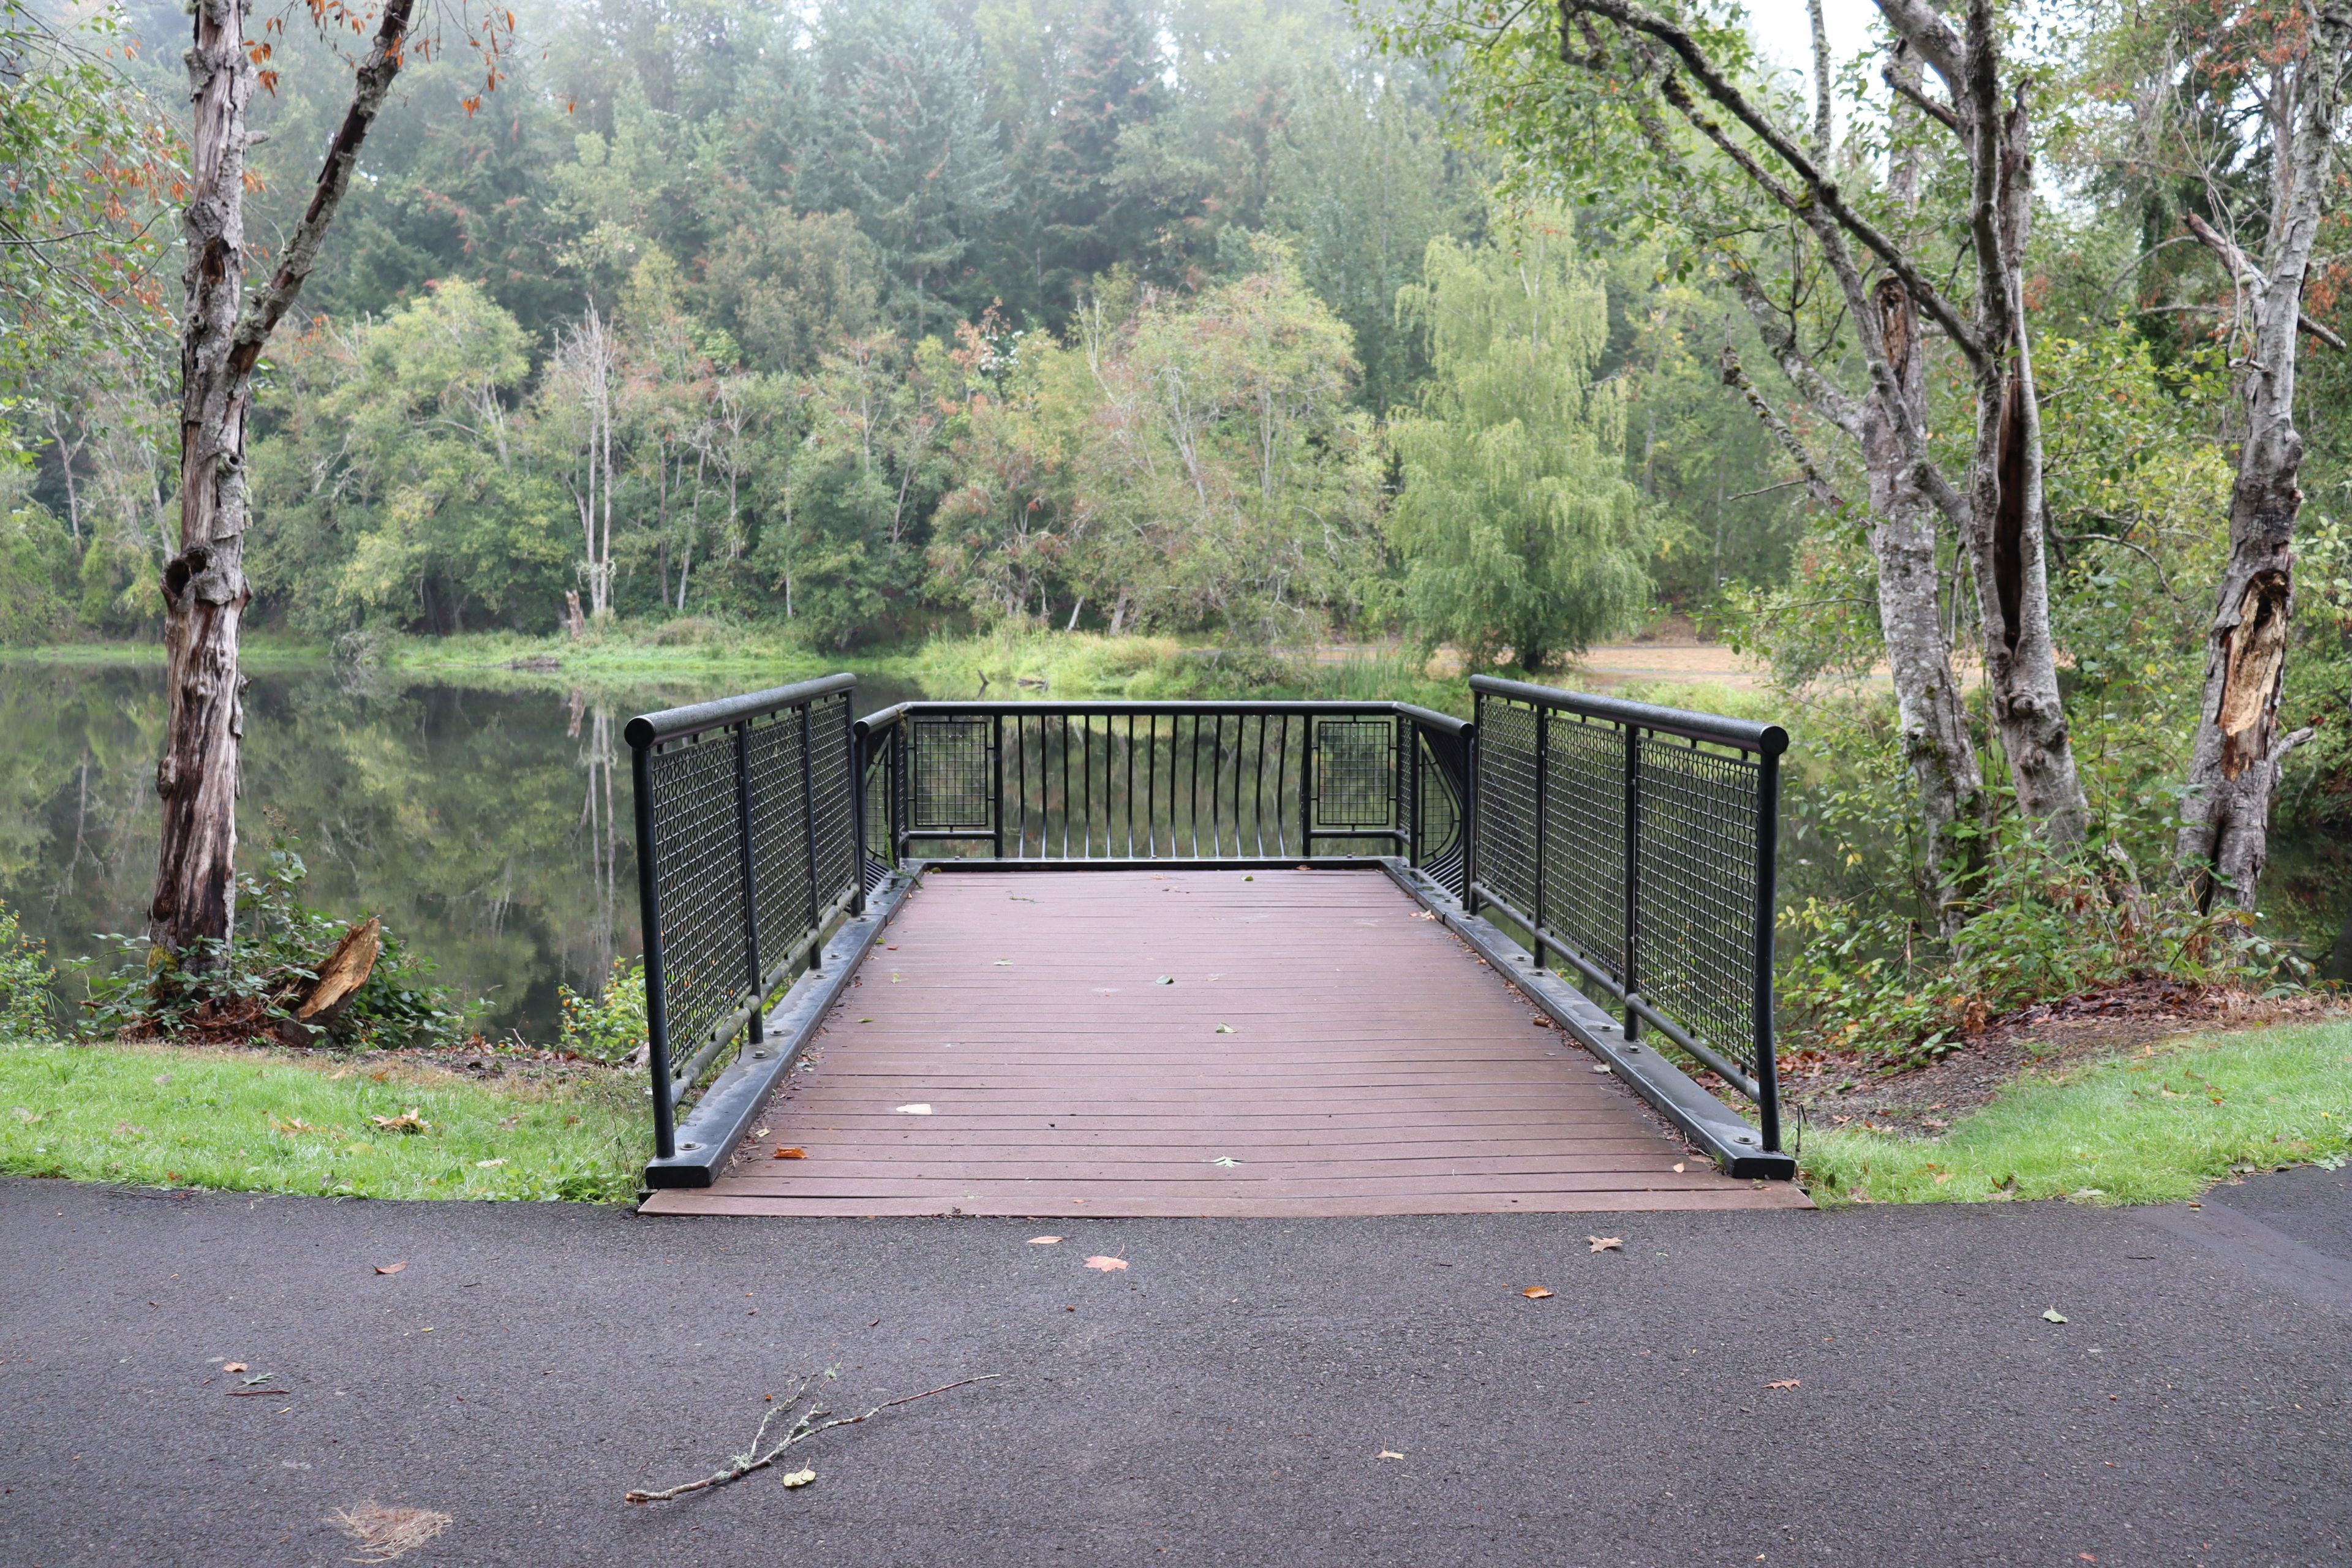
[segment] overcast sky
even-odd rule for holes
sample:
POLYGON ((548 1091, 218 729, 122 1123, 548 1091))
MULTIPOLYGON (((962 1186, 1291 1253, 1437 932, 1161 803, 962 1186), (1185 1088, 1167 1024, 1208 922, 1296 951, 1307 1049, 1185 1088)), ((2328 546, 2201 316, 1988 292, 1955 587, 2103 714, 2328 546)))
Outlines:
MULTIPOLYGON (((1810 22, 1807 0, 1747 0, 1756 34, 1766 48, 1786 67, 1810 73, 1810 22)), ((1867 44, 1875 7, 1871 0, 1826 0, 1824 12, 1832 53, 1842 63, 1867 44)))

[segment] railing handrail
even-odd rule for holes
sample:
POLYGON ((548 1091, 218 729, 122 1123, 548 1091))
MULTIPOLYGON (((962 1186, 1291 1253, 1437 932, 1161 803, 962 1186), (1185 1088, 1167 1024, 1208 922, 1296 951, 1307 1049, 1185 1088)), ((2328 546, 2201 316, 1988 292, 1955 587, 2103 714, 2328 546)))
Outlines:
POLYGON ((661 742, 685 738, 714 729, 803 704, 816 698, 856 686, 855 675, 841 673, 770 689, 661 710, 632 718, 624 729, 625 741, 633 748, 643 749, 661 742))
POLYGON ((1774 757, 1784 754, 1790 743, 1788 731, 1781 726, 1586 693, 1570 691, 1483 675, 1473 675, 1468 681, 1472 690, 1696 740, 1730 745, 1774 757))
POLYGON ((1067 700, 1048 697, 1033 700, 915 700, 879 710, 868 719, 877 721, 910 710, 955 716, 985 717, 1048 712, 1069 715, 1108 716, 1165 714, 1312 714, 1318 715, 1417 713, 1450 725, 1467 722, 1388 700, 1067 700))

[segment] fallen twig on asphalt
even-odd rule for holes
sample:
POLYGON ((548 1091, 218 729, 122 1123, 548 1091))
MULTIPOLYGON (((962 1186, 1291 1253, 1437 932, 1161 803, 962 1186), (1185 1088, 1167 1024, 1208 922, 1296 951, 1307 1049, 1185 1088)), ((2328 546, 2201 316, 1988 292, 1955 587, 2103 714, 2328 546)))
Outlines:
POLYGON ((838 1367, 807 1376, 788 1398, 767 1411, 747 1451, 733 1458, 728 1466, 706 1477, 659 1490, 631 1490, 624 1495, 628 1503, 642 1505, 673 1499, 729 1483, 770 1466, 792 1447, 830 1429, 861 1423, 887 1410, 977 1383, 994 1380, 1003 1374, 982 1374, 885 1402, 860 1415, 825 1419, 827 1411, 809 1392, 821 1377, 829 1381, 837 1375, 838 1367), (763 1452, 761 1447, 772 1422, 805 1401, 806 1407, 782 1438, 763 1452))

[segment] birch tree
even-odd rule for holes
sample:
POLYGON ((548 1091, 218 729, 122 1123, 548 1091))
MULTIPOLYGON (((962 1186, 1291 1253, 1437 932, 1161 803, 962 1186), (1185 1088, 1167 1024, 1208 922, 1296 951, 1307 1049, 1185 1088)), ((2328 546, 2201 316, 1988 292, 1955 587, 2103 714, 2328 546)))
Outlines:
POLYGON ((1878 0, 1893 47, 1885 75, 1900 110, 1839 141, 1823 29, 1816 25, 1811 102, 1769 89, 1742 22, 1685 8, 1666 12, 1630 0, 1562 0, 1549 14, 1491 12, 1454 0, 1429 0, 1388 33, 1391 42, 1434 58, 1459 57, 1449 84, 1519 157, 1521 184, 1568 189, 1603 206, 1626 232, 1648 232, 1721 279, 1751 316, 1798 401, 1794 420, 1727 351, 1723 380, 1766 424, 1820 509, 1849 506, 1818 435, 1840 437, 1863 462, 1878 603, 1912 777, 1927 832, 1928 893, 1947 933, 1956 929, 1986 796, 1965 718, 1947 616, 1939 614, 1937 540, 1949 530, 1969 568, 1982 629, 1987 704, 2020 809, 2055 847, 2079 839, 2088 813, 2060 697, 2042 546, 2041 442, 2023 292, 2033 147, 2029 76, 2004 58, 2000 16, 1990 0, 1971 0, 1955 23, 1921 0, 1878 0), (1957 353, 1973 395, 1972 433, 1960 463, 1930 445, 1926 406, 1930 358, 1957 353), (1840 379, 1850 353, 1864 370, 1859 388, 1840 379))
MULTIPOLYGON (((2305 445, 2294 416, 2297 355, 2305 334, 2344 342, 2304 316, 2305 281, 2336 178, 2335 149, 2343 128, 2352 7, 2340 4, 2294 6, 2252 86, 2261 98, 2270 174, 2267 211, 2244 216, 2244 227, 2260 229, 2260 241, 2242 238, 2191 211, 2188 228, 2223 264, 2232 293, 2228 341, 2244 422, 2228 519, 2231 554, 2218 587, 2195 741, 2185 781, 2177 855, 2202 907, 2253 907, 2267 856, 2271 807, 2284 758, 2314 733, 2308 727, 2280 734, 2278 707, 2284 678, 2294 586, 2294 533, 2303 496, 2296 483, 2305 445)), ((2235 215, 2217 203, 2223 222, 2235 215)))
MULTIPOLYGON (((266 284, 247 299, 244 216, 249 106, 256 85, 274 85, 268 37, 248 33, 248 0, 194 0, 187 68, 191 110, 184 230, 179 551, 164 566, 167 734, 156 780, 163 808, 158 874, 149 913, 149 940, 195 968, 210 963, 205 945, 226 942, 234 921, 236 822, 243 719, 239 662, 242 616, 252 595, 242 563, 249 516, 245 450, 256 368, 276 328, 299 298, 352 180, 364 142, 406 57, 431 45, 410 35, 414 0, 384 0, 341 123, 331 137, 304 213, 278 249, 277 267, 266 284)), ((324 29, 365 31, 367 21, 337 0, 310 0, 312 19, 324 29)), ((503 30, 488 21, 468 37, 490 61, 487 90, 496 83, 503 30)))

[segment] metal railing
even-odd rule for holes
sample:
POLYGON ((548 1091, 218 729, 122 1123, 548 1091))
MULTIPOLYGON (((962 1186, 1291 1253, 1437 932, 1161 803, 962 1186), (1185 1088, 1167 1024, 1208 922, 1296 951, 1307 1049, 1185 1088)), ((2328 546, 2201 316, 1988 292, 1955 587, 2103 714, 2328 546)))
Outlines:
POLYGON ((887 709, 858 722, 868 885, 905 858, 984 860, 1002 865, 1117 866, 1172 861, 1224 866, 1278 865, 1402 856, 1457 891, 1467 847, 1462 828, 1469 785, 1469 724, 1444 714, 1399 703, 1287 702, 1138 702, 1001 703, 916 701, 887 709))
POLYGON ((818 965, 828 925, 862 907, 851 715, 855 678, 836 677, 639 716, 624 731, 633 754, 649 1057, 656 1152, 664 1160, 675 1155, 677 1111, 739 1036, 749 1052, 761 1047, 767 1003, 800 971, 818 965))
POLYGON ((1773 1047, 1773 942, 1780 759, 1790 741, 1780 727, 1474 676, 1476 751, 1466 907, 1494 910, 1527 931, 1538 963, 1554 953, 1619 1005, 1629 1040, 1646 1025, 1757 1105, 1763 1148, 1780 1150, 1779 1100, 1773 1047))

